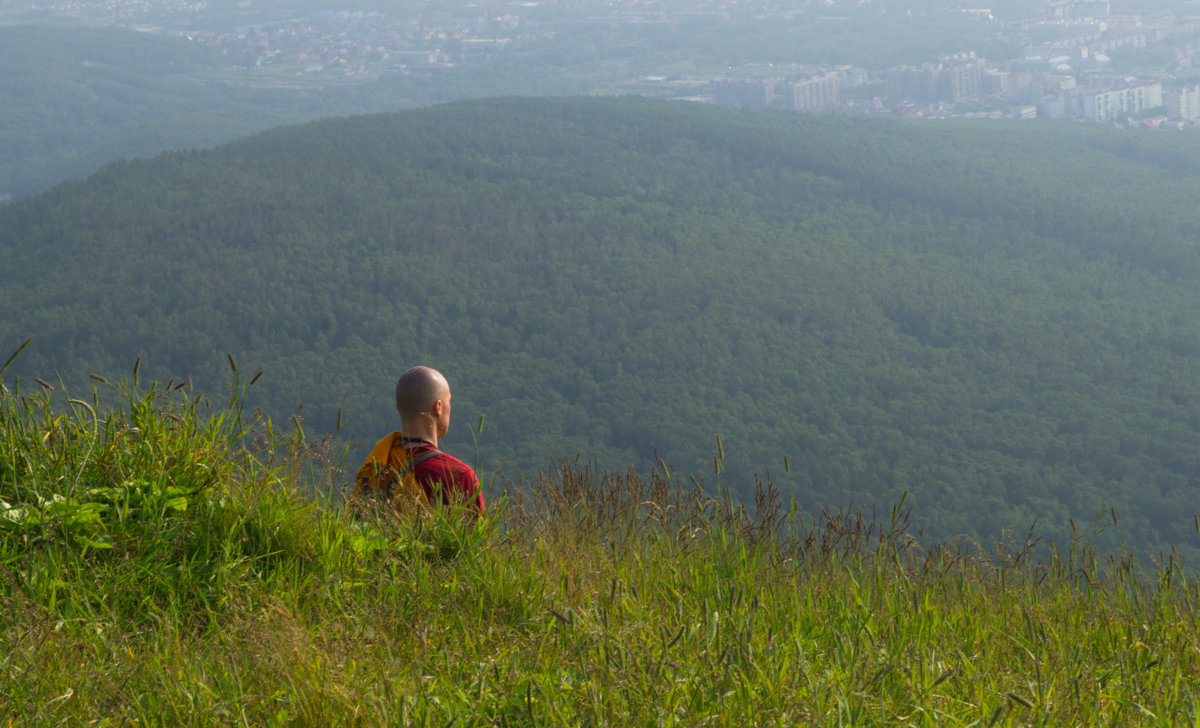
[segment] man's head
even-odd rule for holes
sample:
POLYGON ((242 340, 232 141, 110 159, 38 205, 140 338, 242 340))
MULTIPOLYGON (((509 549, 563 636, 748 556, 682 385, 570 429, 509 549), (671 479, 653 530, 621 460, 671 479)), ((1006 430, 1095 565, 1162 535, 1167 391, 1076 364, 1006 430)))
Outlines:
POLYGON ((450 388, 444 376, 438 371, 426 366, 417 366, 408 370, 399 378, 396 388, 396 407, 406 430, 412 429, 410 425, 415 424, 419 426, 415 429, 425 429, 420 425, 433 424, 437 438, 444 437, 448 429, 450 414, 450 388))

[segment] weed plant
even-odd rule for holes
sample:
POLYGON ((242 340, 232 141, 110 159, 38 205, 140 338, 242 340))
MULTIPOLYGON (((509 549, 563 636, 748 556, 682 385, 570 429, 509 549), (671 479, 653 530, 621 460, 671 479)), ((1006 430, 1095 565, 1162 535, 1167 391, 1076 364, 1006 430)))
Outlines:
POLYGON ((14 381, 0 389, 0 726, 371 726, 1200 725, 1196 581, 1172 559, 1144 568, 1128 555, 1101 556, 1079 539, 1038 557, 1029 543, 982 548, 972 543, 924 544, 910 532, 901 506, 880 520, 847 511, 807 520, 766 481, 758 484, 755 504, 741 504, 672 473, 612 473, 568 461, 502 489, 480 520, 446 509, 412 521, 352 518, 339 501, 312 497, 314 476, 327 488, 343 484, 346 459, 243 410, 234 362, 233 397, 217 408, 186 385, 95 382, 120 404, 103 408, 96 390, 77 400, 47 382, 27 391, 14 381))

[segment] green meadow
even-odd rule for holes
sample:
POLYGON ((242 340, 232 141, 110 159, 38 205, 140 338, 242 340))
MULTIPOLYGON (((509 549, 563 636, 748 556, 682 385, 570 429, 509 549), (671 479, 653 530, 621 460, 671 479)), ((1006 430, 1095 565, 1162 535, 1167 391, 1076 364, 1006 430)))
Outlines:
POLYGON ((1000 543, 927 543, 909 527, 903 502, 887 513, 836 512, 810 518, 766 481, 756 483, 754 503, 735 501, 719 473, 711 484, 672 471, 612 472, 571 461, 514 482, 489 484, 489 512, 477 521, 447 509, 408 523, 385 517, 354 519, 339 499, 355 454, 306 437, 296 425, 280 426, 242 406, 247 386, 230 357, 230 395, 210 398, 183 382, 106 381, 98 375, 86 395, 66 393, 53 381, 0 380, 0 726, 683 726, 892 725, 936 726, 1200 725, 1196 580, 1169 554, 1158 563, 1092 549, 1086 532, 1056 546, 1016 537, 1000 543))

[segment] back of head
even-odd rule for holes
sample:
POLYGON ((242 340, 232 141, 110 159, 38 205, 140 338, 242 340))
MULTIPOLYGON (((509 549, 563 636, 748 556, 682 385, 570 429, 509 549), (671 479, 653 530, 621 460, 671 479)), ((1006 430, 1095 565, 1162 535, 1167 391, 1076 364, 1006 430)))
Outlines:
POLYGON ((443 375, 436 370, 426 366, 416 366, 403 373, 396 384, 396 408, 403 422, 411 422, 423 414, 427 415, 437 400, 444 397, 449 385, 443 375))

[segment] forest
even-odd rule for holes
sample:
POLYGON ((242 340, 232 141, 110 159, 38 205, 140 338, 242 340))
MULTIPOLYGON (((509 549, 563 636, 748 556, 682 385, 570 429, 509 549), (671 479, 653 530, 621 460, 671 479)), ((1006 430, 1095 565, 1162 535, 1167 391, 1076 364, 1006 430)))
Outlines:
MULTIPOLYGON (((306 79, 298 62, 258 66, 260 50, 245 40, 214 45, 184 39, 179 28, 208 29, 237 36, 249 23, 247 3, 211 3, 195 18, 150 15, 168 31, 148 33, 125 28, 62 27, 72 21, 33 14, 24 21, 50 25, 0 25, 0 60, 6 72, 0 79, 0 201, 41 191, 58 182, 82 178, 106 163, 121 158, 149 157, 166 150, 208 147, 286 123, 353 114, 394 111, 456 100, 503 95, 545 96, 613 93, 618 86, 648 74, 695 77, 698 90, 707 86, 704 79, 748 63, 850 63, 880 69, 894 63, 922 63, 969 46, 998 61, 1019 52, 1018 39, 999 40, 993 27, 936 5, 931 16, 909 17, 891 4, 842 10, 832 21, 817 11, 791 12, 784 24, 763 15, 780 11, 772 5, 739 7, 719 21, 681 17, 669 34, 631 32, 630 26, 590 22, 587 6, 547 6, 526 10, 527 18, 508 53, 490 55, 465 52, 462 41, 442 38, 439 47, 449 62, 438 68, 413 69, 401 75, 381 73, 379 67, 354 79, 306 79)), ((272 28, 302 14, 326 9, 323 3, 256 4, 256 23, 272 28)))
POLYGON ((262 370, 249 401, 281 423, 300 417, 310 438, 365 444, 397 425, 389 397, 399 371, 419 361, 443 369, 454 387, 455 419, 445 448, 476 464, 492 487, 566 459, 643 472, 662 470, 746 497, 766 478, 808 513, 851 505, 886 510, 904 498, 928 537, 993 539, 1010 530, 1062 541, 1077 529, 1103 546, 1198 555, 1193 491, 1200 473, 1200 316, 1200 209, 1200 146, 1190 134, 1141 136, 1073 124, 917 123, 899 119, 762 113, 634 99, 513 97, 286 126, 218 147, 111 164, 91 177, 0 207, 0 356, 33 339, 10 369, 26 392, 41 378, 68 396, 88 389, 90 374, 118 380, 138 365, 142 379, 191 382, 220 399, 233 362, 245 377, 262 370))
POLYGON ((350 100, 345 92, 334 88, 315 97, 293 91, 241 87, 214 79, 214 71, 232 64, 216 50, 175 38, 165 38, 127 30, 24 27, 0 27, 0 62, 7 71, 0 79, 0 197, 29 195, 64 180, 81 178, 117 158, 148 157, 168 149, 212 146, 281 124, 330 115, 399 108, 399 104, 376 105, 350 100))

